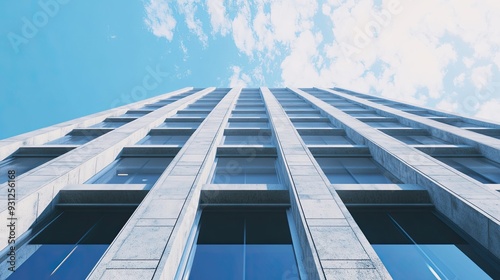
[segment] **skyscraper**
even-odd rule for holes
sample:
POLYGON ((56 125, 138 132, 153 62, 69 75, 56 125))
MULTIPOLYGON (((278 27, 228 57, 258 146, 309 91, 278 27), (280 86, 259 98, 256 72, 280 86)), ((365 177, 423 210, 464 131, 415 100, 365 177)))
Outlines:
POLYGON ((305 88, 187 88, 0 141, 1 218, 7 226, 2 227, 0 279, 43 279, 50 276, 60 279, 280 279, 367 279, 454 278, 484 279, 500 278, 500 125, 341 89, 305 88))

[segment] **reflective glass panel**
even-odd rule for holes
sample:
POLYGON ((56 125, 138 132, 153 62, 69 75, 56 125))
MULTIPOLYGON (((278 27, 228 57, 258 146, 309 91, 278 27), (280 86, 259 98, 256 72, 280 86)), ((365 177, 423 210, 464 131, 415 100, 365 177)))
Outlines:
POLYGON ((377 164, 370 158, 356 157, 316 157, 317 161, 332 184, 381 184, 400 183, 394 176, 377 164))
POLYGON ((195 248, 194 257, 190 273, 188 279, 237 279, 255 280, 266 279, 298 279, 298 269, 285 210, 265 211, 234 211, 228 212, 204 210, 200 220, 200 230, 195 248))
POLYGON ((104 210, 94 211, 72 211, 68 210, 59 215, 55 219, 27 244, 23 246, 22 250, 31 252, 29 256, 8 279, 85 279, 110 244, 131 215, 134 210, 108 211, 104 210))
POLYGON ((49 161, 55 157, 9 157, 0 162, 0 184, 4 183, 8 181, 8 170, 14 170, 16 173, 16 177, 18 177, 32 169, 41 165, 49 161))
POLYGON ((271 143, 271 139, 270 135, 225 135, 223 144, 226 145, 267 145, 271 143))
POLYGON ((278 184, 279 182, 275 166, 276 162, 275 158, 250 158, 218 158, 213 181, 214 184, 278 184))
POLYGON ((146 184, 146 187, 151 187, 156 181, 167 167, 173 158, 171 157, 124 157, 113 162, 110 166, 94 176, 86 183, 97 184, 146 184))
POLYGON ((497 163, 485 158, 481 157, 435 157, 439 160, 461 172, 485 184, 500 184, 500 164, 497 163))
POLYGON ((181 146, 187 142, 187 141, 190 137, 190 135, 148 135, 142 140, 137 144, 144 145, 177 145, 181 146))
POLYGON ((98 123, 94 125, 90 126, 90 128, 117 128, 129 122, 110 121, 106 121, 104 122, 98 123))
POLYGON ((364 209, 349 209, 356 222, 370 242, 393 278, 399 279, 500 279, 498 260, 487 257, 479 250, 470 244, 444 223, 431 210, 386 210, 364 209))

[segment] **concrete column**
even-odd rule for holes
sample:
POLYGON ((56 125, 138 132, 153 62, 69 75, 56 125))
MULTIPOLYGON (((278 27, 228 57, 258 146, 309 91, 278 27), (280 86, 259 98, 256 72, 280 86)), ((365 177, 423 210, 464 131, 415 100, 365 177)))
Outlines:
MULTIPOLYGON (((20 236, 28 230, 31 225, 45 214, 51 211, 55 204, 54 200, 60 189, 71 184, 81 184, 111 163, 125 146, 132 145, 147 135, 150 129, 159 125, 168 117, 174 114, 180 107, 185 106, 215 89, 209 88, 188 96, 137 119, 110 132, 61 156, 47 163, 24 174, 16 179, 16 197, 17 235, 20 236)), ((7 191, 7 182, 0 186, 0 218, 6 221, 8 216, 7 191)), ((180 94, 188 90, 182 89, 160 97, 164 98, 180 94)), ((8 227, 0 227, 0 236, 7 236, 8 227)), ((0 241, 0 248, 4 248, 7 244, 7 239, 3 237, 0 241)))
POLYGON ((173 279, 178 269, 198 208, 199 200, 202 186, 208 178, 210 169, 205 166, 211 166, 215 155, 217 145, 216 140, 223 131, 224 120, 228 117, 231 106, 242 89, 234 88, 222 99, 179 152, 122 230, 90 275, 88 279, 173 279))
POLYGON ((335 124, 345 130, 348 136, 359 144, 363 144, 368 147, 373 158, 407 184, 417 184, 427 189, 433 203, 438 211, 442 213, 497 257, 500 257, 500 194, 490 187, 479 182, 465 175, 424 153, 403 143, 364 123, 310 94, 298 89, 292 89, 296 94, 311 102, 318 108, 327 113, 335 124))
POLYGON ((278 101, 266 87, 261 89, 276 136, 278 149, 291 179, 290 199, 292 211, 297 228, 304 257, 304 265, 309 279, 390 279, 390 276, 371 246, 336 193, 331 193, 328 188, 330 183, 301 139, 293 125, 278 101))

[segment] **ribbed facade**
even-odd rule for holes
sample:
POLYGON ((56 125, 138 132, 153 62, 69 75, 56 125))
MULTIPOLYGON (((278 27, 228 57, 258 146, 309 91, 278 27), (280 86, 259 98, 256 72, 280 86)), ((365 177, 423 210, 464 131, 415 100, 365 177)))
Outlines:
POLYGON ((19 279, 222 279, 447 279, 500 278, 500 124, 468 118, 338 88, 264 88, 186 88, 0 141, 0 218, 7 225, 0 228, 1 257, 0 278, 19 279))

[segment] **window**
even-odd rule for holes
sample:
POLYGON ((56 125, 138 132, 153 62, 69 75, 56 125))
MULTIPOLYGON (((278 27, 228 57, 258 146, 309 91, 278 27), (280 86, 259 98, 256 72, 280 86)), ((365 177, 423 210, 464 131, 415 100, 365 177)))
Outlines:
POLYGON ((143 145, 176 145, 181 146, 186 143, 189 138, 190 138, 190 135, 147 135, 144 139, 139 142, 138 144, 143 145))
POLYGON ((196 128, 200 125, 202 120, 198 121, 174 121, 171 119, 165 122, 161 125, 158 127, 169 128, 196 128))
POLYGON ((261 158, 257 157, 251 158, 239 158, 225 157, 223 158, 218 158, 213 178, 213 183, 216 184, 279 184, 279 181, 276 170, 276 158, 261 158))
POLYGON ((117 121, 103 121, 105 122, 98 123, 94 125, 93 125, 89 128, 117 128, 128 123, 129 122, 117 121))
POLYGON ((114 211, 102 209, 98 211, 86 211, 66 210, 54 219, 37 235, 27 244, 23 248, 27 251, 33 251, 32 255, 7 279, 85 279, 133 212, 133 210, 114 211))
POLYGON ((271 137, 268 133, 267 135, 263 134, 261 135, 226 135, 224 138, 223 144, 226 145, 267 145, 271 144, 271 137))
POLYGON ((192 251, 194 255, 190 272, 184 279, 188 278, 192 280, 201 279, 284 279, 284 274, 291 279, 299 279, 298 268, 287 218, 285 210, 251 211, 221 211, 205 209, 201 216, 197 241, 192 251))
POLYGON ((303 135, 302 138, 306 145, 352 145, 352 142, 348 140, 345 136, 339 135, 303 135))
POLYGON ((500 184, 500 164, 497 163, 483 157, 434 157, 437 159, 461 172, 485 184, 500 184))
POLYGON ((266 122, 246 121, 246 122, 235 121, 231 121, 228 123, 228 127, 231 128, 268 128, 268 123, 266 122))
POLYGON ((383 210, 350 208, 349 210, 357 223, 394 279, 492 279, 500 279, 499 265, 496 260, 489 260, 482 256, 480 252, 444 223, 432 210, 383 210))
POLYGON ((391 137, 393 137, 409 145, 435 145, 448 144, 445 141, 435 137, 426 135, 395 135, 391 137))
POLYGON ((84 144, 98 137, 98 135, 87 135, 89 136, 81 135, 67 135, 52 141, 46 143, 46 145, 77 145, 84 144))
POLYGON ((364 122, 367 124, 375 128, 383 128, 387 127, 391 128, 398 127, 406 127, 406 126, 398 122, 384 121, 374 121, 370 122, 364 122))
POLYGON ((94 184, 146 184, 146 187, 150 188, 157 180, 173 159, 172 157, 124 157, 118 159, 108 167, 91 178, 87 183, 94 184))
POLYGON ((393 177, 390 173, 374 162, 373 159, 365 157, 316 157, 317 161, 332 184, 384 184, 399 183, 399 181, 393 177))
POLYGON ((295 128, 331 128, 333 127, 331 123, 322 121, 312 122, 294 121, 292 119, 293 124, 295 128))
POLYGON ((8 181, 8 170, 15 170, 16 174, 16 177, 20 176, 25 173, 51 160, 56 157, 37 157, 31 156, 33 157, 11 157, 7 158, 0 162, 0 184, 4 183, 8 181))

